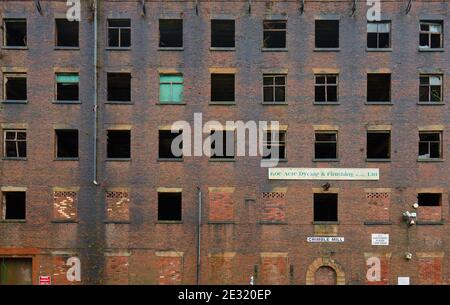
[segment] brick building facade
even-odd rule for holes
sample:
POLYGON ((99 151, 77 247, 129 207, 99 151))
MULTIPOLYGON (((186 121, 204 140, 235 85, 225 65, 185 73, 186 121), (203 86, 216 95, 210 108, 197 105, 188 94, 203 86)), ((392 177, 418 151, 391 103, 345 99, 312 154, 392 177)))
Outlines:
MULTIPOLYGON (((81 18, 77 27, 63 23, 68 7, 65 1, 0 1, 0 16, 3 28, 0 62, 2 76, 0 118, 2 133, 0 251, 2 283, 26 282, 37 284, 40 276, 50 276, 53 284, 248 284, 253 276, 255 284, 397 284, 399 277, 409 277, 411 284, 446 284, 450 282, 449 233, 449 146, 450 47, 446 34, 450 32, 450 4, 445 1, 414 1, 410 8, 407 1, 381 1, 381 22, 368 26, 366 1, 303 1, 279 1, 143 1, 113 0, 81 1, 81 18), (285 157, 278 167, 298 168, 379 168, 380 178, 374 181, 344 180, 269 180, 268 169, 260 166, 260 157, 209 158, 205 157, 161 158, 161 132, 177 120, 193 121, 193 114, 201 112, 204 120, 280 121, 285 132, 285 157), (233 100, 219 95, 215 101, 210 98, 213 75, 234 75, 233 100), (218 47, 212 46, 212 20, 234 20, 234 46, 230 46, 229 34, 218 37, 218 47), (367 279, 369 258, 379 258, 381 276, 371 283, 367 279), (389 234, 389 246, 371 245, 371 234, 389 234), (403 211, 417 211, 416 225, 409 226, 402 218, 403 211), (308 242, 308 237, 343 237, 343 242, 308 242), (200 261, 198 257, 198 191, 201 191, 200 261), (322 213, 322 199, 336 207, 322 213), (167 83, 170 87, 169 104, 163 100, 167 83), (272 81, 284 88, 262 89, 272 81), (266 93, 282 94, 267 102, 266 93), (386 89, 386 78, 389 86, 387 98, 378 93, 386 89), (317 154, 326 143, 325 157, 317 154), (376 90, 368 89, 373 79, 376 90), (335 155, 326 155, 333 146, 335 155), (381 143, 387 134, 387 147, 381 143), (369 146, 375 145, 372 157, 369 146), (228 43, 222 47, 220 37, 228 43)), ((226 22, 217 22, 218 28, 230 30, 226 22)))

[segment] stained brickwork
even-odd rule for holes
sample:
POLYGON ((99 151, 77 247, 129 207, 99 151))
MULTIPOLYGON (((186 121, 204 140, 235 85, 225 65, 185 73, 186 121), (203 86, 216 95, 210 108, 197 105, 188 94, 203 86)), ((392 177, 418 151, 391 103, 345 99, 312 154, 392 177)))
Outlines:
POLYGON ((53 215, 55 220, 68 221, 77 219, 77 201, 78 203, 77 193, 73 191, 54 191, 53 211, 53 215))
POLYGON ((130 202, 129 193, 126 191, 106 191, 105 198, 107 219, 109 221, 121 222, 120 221, 124 222, 129 221, 129 206, 130 202))
POLYGON ((286 219, 286 194, 282 192, 264 192, 261 199, 262 201, 262 213, 261 220, 269 222, 284 222, 286 219))

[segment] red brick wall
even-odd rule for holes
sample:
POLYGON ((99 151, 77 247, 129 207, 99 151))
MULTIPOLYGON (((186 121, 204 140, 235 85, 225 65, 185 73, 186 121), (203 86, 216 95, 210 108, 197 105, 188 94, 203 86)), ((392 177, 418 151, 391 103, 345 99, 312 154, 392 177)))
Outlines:
POLYGON ((419 266, 418 264, 419 272, 419 284, 428 284, 426 285, 435 284, 441 284, 442 280, 442 257, 423 257, 419 259, 419 266))
POLYGON ((287 257, 283 255, 275 256, 270 255, 268 256, 261 256, 261 262, 260 279, 259 284, 288 284, 288 261, 287 257))
POLYGON ((234 207, 233 192, 228 192, 214 191, 209 193, 209 221, 225 222, 229 222, 234 221, 234 207))
POLYGON ((176 256, 175 257, 171 256, 158 256, 159 279, 158 280, 160 285, 167 285, 182 284, 182 257, 176 256))
POLYGON ((419 206, 417 213, 417 219, 420 221, 441 221, 442 219, 442 207, 440 206, 419 206))
POLYGON ((124 191, 106 191, 105 198, 106 204, 106 216, 108 221, 115 221, 119 222, 124 221, 124 222, 129 221, 129 205, 130 201, 128 192, 124 191))
POLYGON ((284 222, 286 219, 286 194, 282 192, 262 192, 262 211, 261 220, 264 222, 284 222))
POLYGON ((67 271, 69 270, 70 266, 66 266, 66 262, 69 257, 70 256, 53 256, 53 269, 52 284, 57 285, 68 285, 77 284, 77 282, 71 282, 67 280, 67 271))
POLYGON ((371 221, 389 221, 390 217, 390 192, 367 192, 366 196, 368 204, 367 215, 366 220, 371 221))
POLYGON ((53 196, 53 217, 55 220, 66 221, 72 221, 77 219, 77 207, 78 199, 77 192, 73 191, 54 191, 53 196))
POLYGON ((106 256, 105 271, 106 284, 114 284, 125 285, 129 283, 129 256, 106 256))
POLYGON ((219 285, 224 284, 233 284, 233 256, 227 255, 226 254, 220 255, 216 254, 209 257, 210 270, 210 274, 208 284, 215 284, 219 285))
POLYGON ((336 273, 333 268, 326 266, 321 266, 315 273, 315 285, 335 285, 337 277, 336 273))

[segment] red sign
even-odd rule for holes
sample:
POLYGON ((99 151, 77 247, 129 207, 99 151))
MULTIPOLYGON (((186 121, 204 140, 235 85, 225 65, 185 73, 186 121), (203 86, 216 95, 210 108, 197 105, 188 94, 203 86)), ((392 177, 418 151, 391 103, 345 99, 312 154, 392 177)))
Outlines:
POLYGON ((39 285, 51 285, 51 277, 49 276, 39 276, 39 285))

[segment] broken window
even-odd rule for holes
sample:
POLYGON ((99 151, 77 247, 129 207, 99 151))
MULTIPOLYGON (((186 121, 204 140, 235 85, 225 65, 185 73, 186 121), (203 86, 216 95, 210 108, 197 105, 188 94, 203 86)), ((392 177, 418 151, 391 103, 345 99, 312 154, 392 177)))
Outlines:
POLYGON ((32 258, 12 257, 0 257, 0 285, 32 285, 32 258))
POLYGON ((419 159, 437 159, 441 158, 441 142, 442 132, 426 132, 419 132, 419 159))
POLYGON ((22 191, 9 191, 7 192, 3 192, 3 200, 2 215, 4 220, 26 220, 26 193, 22 191))
POLYGON ((315 132, 315 154, 314 159, 337 159, 337 132, 315 132))
POLYGON ((286 28, 287 22, 284 20, 264 20, 263 23, 263 48, 286 48, 286 28))
POLYGON ((66 19, 56 19, 56 46, 61 47, 79 47, 79 21, 70 21, 66 19))
POLYGON ((211 20, 211 47, 220 48, 235 48, 235 20, 225 20, 219 19, 221 20, 211 20))
POLYGON ((4 99, 12 101, 27 101, 27 79, 25 73, 20 73, 8 74, 10 73, 4 75, 4 99))
POLYGON ((421 206, 440 206, 441 204, 441 194, 439 193, 419 193, 417 197, 418 199, 418 205, 421 206))
POLYGON ((183 103, 183 75, 160 75, 160 103, 183 103))
POLYGON ((131 46, 131 23, 130 19, 108 19, 108 47, 114 47, 125 48, 131 46))
MULTIPOLYGON (((173 134, 171 130, 159 130, 159 158, 164 159, 173 159, 178 158, 180 159, 184 156, 180 155, 178 157, 177 153, 172 151, 172 143, 175 138, 179 136, 181 136, 182 132, 180 131, 174 133, 173 134)), ((181 151, 182 148, 182 144, 179 144, 181 145, 177 146, 181 151)))
POLYGON ((212 151, 211 154, 211 158, 216 159, 233 159, 235 154, 234 131, 230 130, 211 130, 211 147, 212 151))
POLYGON ((27 156, 26 145, 26 130, 4 130, 4 157, 9 158, 24 158, 27 156))
POLYGON ((367 159, 390 159, 390 131, 367 131, 367 159))
POLYGON ((371 22, 367 23, 367 48, 390 48, 390 22, 386 21, 380 22, 371 22))
POLYGON ((420 38, 419 47, 424 49, 443 48, 442 29, 442 22, 420 22, 420 38))
POLYGON ((159 19, 159 28, 160 34, 159 47, 164 48, 183 47, 183 19, 159 19))
POLYGON ((443 102, 442 95, 442 75, 420 75, 420 81, 419 102, 443 102))
POLYGON ((55 98, 59 101, 79 101, 79 77, 78 73, 56 73, 56 84, 57 82, 56 91, 57 93, 55 98))
POLYGON ((286 75, 280 74, 264 74, 263 77, 263 100, 268 103, 285 102, 286 100, 286 75))
POLYGON ((27 24, 26 19, 4 19, 4 46, 11 47, 23 47, 27 46, 27 24))
POLYGON ((235 74, 211 74, 211 102, 233 102, 235 99, 235 74))
POLYGON ((131 102, 131 73, 107 73, 107 100, 117 102, 131 102))
POLYGON ((367 102, 390 102, 391 98, 391 74, 384 74, 377 73, 373 74, 367 74, 367 102))
POLYGON ((338 221, 338 194, 329 194, 316 193, 314 196, 314 222, 334 222, 338 221))
POLYGON ((338 100, 338 75, 334 74, 319 74, 315 76, 315 102, 322 103, 328 103, 326 102, 336 103, 338 100))
POLYGON ((266 138, 264 139, 263 152, 263 159, 281 160, 286 159, 286 130, 271 130, 266 132, 266 138), (274 155, 271 154, 274 152, 274 155))
POLYGON ((131 130, 107 130, 107 158, 120 158, 129 159, 131 154, 131 130))
POLYGON ((78 130, 55 130, 56 140, 56 158, 78 158, 78 130))
POLYGON ((315 20, 315 48, 339 48, 339 20, 315 20))
POLYGON ((182 192, 158 192, 158 221, 182 221, 182 192))

